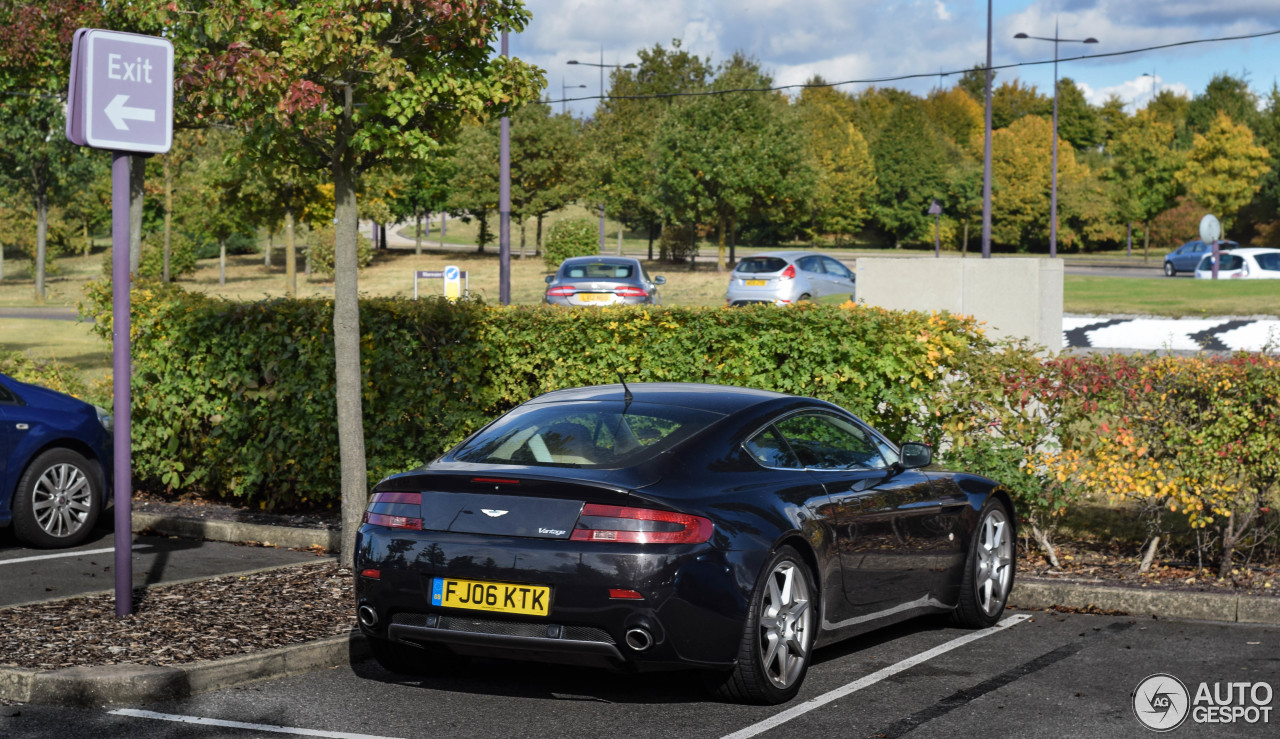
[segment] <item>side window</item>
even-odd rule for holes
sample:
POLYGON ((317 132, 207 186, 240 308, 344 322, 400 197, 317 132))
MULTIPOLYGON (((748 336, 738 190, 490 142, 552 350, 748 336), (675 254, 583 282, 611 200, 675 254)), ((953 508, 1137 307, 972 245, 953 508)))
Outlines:
POLYGON ((826 273, 840 278, 851 279, 853 274, 842 264, 836 260, 828 257, 823 257, 822 262, 825 269, 826 273))
POLYGON ((878 469, 887 466, 873 438, 859 427, 847 420, 831 414, 818 412, 800 414, 786 418, 776 425, 780 433, 789 443, 803 466, 810 469, 842 470, 853 469, 878 469))
POLYGON ((770 426, 745 443, 744 448, 763 466, 773 468, 799 469, 801 466, 789 447, 774 428, 770 426))
POLYGON ((816 256, 808 256, 797 261, 797 265, 803 270, 816 273, 823 273, 823 270, 821 258, 816 256))
POLYGON ((0 403, 11 404, 17 402, 17 398, 2 384, 0 384, 0 403))

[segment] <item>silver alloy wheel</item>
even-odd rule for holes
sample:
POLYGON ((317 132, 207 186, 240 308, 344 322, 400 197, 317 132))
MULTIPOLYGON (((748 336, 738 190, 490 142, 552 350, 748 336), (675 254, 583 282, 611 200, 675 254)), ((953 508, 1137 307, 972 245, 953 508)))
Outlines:
POLYGON ((72 464, 60 463, 48 467, 36 481, 32 491, 32 511, 40 528, 50 536, 65 538, 79 531, 86 521, 93 504, 90 480, 83 470, 72 464))
POLYGON ((1009 590, 1013 569, 1012 541, 1006 515, 1001 507, 993 507, 982 521, 976 550, 977 558, 974 581, 978 606, 989 616, 1002 609, 1009 590))
POLYGON ((760 652, 760 663, 769 679, 778 688, 787 689, 803 676, 811 642, 811 619, 809 586, 797 563, 785 560, 778 563, 769 575, 760 608, 758 648, 760 652))

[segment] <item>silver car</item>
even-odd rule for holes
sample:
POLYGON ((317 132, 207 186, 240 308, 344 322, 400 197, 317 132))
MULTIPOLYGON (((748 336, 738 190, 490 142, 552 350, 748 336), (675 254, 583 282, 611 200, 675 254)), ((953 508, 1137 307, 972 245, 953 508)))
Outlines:
POLYGON ((836 294, 848 294, 850 300, 856 300, 856 275, 837 260, 827 256, 807 251, 778 251, 758 254, 742 259, 732 273, 726 295, 726 303, 730 306, 740 306, 755 303, 769 303, 783 306, 836 294))
POLYGON ((658 287, 667 281, 661 276, 648 277, 639 261, 633 258, 599 256, 571 257, 563 261, 555 274, 546 276, 547 288, 543 299, 547 304, 570 306, 586 306, 660 304, 658 287))

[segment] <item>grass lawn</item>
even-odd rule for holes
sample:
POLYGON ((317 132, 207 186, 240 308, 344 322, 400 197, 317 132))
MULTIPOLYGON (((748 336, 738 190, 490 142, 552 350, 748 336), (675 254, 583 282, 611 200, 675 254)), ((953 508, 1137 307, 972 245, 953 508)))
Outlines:
POLYGON ((1064 311, 1070 313, 1148 315, 1187 317, 1226 315, 1242 316, 1259 315, 1280 315, 1280 280, 1231 280, 1161 279, 1066 275, 1064 287, 1064 311))

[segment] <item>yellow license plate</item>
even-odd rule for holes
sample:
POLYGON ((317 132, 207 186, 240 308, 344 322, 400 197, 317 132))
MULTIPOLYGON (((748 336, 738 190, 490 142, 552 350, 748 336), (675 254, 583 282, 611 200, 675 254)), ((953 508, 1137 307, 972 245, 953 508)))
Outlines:
POLYGON ((540 616, 548 615, 552 588, 545 586, 487 582, 445 578, 432 578, 431 604, 435 606, 540 616))
POLYGON ((612 293, 579 293, 577 296, 581 302, 611 302, 614 297, 612 293))
POLYGON ((747 286, 764 286, 767 284, 767 280, 748 279, 750 280, 744 280, 744 284, 747 286))

